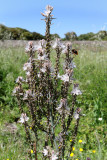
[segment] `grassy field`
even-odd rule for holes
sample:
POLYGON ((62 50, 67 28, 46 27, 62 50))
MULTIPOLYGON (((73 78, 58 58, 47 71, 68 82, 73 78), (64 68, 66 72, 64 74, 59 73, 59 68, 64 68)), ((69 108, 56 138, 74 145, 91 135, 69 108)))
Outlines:
MULTIPOLYGON (((91 45, 87 43, 83 44, 81 43, 77 44, 73 43, 73 48, 78 49, 79 54, 74 60, 77 67, 74 72, 74 77, 79 84, 81 89, 83 93, 82 98, 81 97, 77 99, 77 105, 82 108, 82 113, 86 114, 86 117, 81 118, 77 140, 77 142, 74 147, 75 147, 74 154, 72 160, 86 160, 86 157, 90 157, 93 160, 106 160, 107 155, 106 148, 106 136, 107 132, 106 128, 107 118, 106 120, 107 115, 107 111, 106 107, 107 105, 106 101, 107 89, 106 81, 107 67, 106 63, 107 61, 107 53, 106 46, 100 44, 102 43, 96 44, 95 42, 91 45), (79 148, 83 148, 83 152, 80 152, 79 148), (82 140, 82 143, 79 143, 79 140, 82 140), (99 118, 103 118, 100 122, 99 118)), ((25 151, 29 149, 25 138, 25 133, 22 125, 15 122, 16 118, 20 116, 19 110, 16 102, 14 97, 12 96, 12 92, 15 85, 15 81, 18 76, 25 75, 22 69, 23 65, 27 60, 27 56, 24 52, 24 47, 2 47, 1 45, 0 52, 0 160, 26 160, 28 155, 25 151)), ((52 51, 51 57, 54 63, 55 52, 52 51)), ((63 65, 63 54, 61 61, 63 65)))

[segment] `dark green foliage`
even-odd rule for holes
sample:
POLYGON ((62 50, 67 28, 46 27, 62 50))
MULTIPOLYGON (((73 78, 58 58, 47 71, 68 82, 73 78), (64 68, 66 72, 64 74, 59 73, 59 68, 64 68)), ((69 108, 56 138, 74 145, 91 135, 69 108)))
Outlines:
POLYGON ((5 26, 1 24, 0 27, 0 39, 3 40, 38 40, 46 38, 42 35, 38 33, 34 32, 29 32, 28 30, 20 28, 10 28, 5 26))
POLYGON ((91 32, 86 34, 80 34, 82 35, 78 36, 78 40, 81 40, 79 41, 84 40, 90 40, 95 34, 91 32))

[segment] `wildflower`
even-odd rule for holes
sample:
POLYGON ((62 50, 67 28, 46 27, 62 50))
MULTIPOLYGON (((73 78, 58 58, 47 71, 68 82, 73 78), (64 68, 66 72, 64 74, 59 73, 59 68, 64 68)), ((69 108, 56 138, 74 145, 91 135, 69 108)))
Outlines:
POLYGON ((31 71, 32 67, 32 64, 30 63, 25 63, 23 67, 23 70, 26 71, 31 71))
POLYGON ((72 147, 73 152, 75 149, 75 147, 72 147))
POLYGON ((69 141, 72 142, 72 140, 69 141))
POLYGON ((94 153, 96 153, 96 150, 91 151, 94 153))
POLYGON ((22 123, 24 123, 29 120, 29 117, 26 116, 26 113, 22 113, 19 121, 17 122, 22 123))
POLYGON ((16 86, 13 91, 13 95, 20 94, 18 95, 23 95, 23 93, 21 93, 21 90, 20 86, 16 86))
POLYGON ((30 127, 30 130, 32 130, 32 127, 30 127))
POLYGON ((33 92, 29 89, 30 90, 26 90, 26 92, 25 92, 23 100, 27 100, 29 97, 33 97, 34 99, 34 94, 31 93, 33 92))
POLYGON ((71 153, 70 156, 73 157, 74 155, 74 153, 71 153))
POLYGON ((48 6, 47 4, 45 13, 41 13, 43 16, 48 17, 49 17, 49 16, 51 13, 53 9, 53 7, 49 5, 48 6))
POLYGON ((82 140, 79 140, 79 143, 82 143, 82 140))
POLYGON ((78 160, 77 158, 76 160, 78 160))
POLYGON ((69 114, 70 110, 67 106, 67 99, 64 98, 60 100, 60 104, 58 108, 56 108, 61 115, 64 110, 65 114, 69 114))
POLYGON ((57 160, 58 159, 57 154, 54 153, 54 149, 52 152, 52 155, 51 160, 57 160))
POLYGON ((28 46, 25 48, 25 52, 28 53, 31 51, 34 52, 36 51, 35 47, 33 46, 33 42, 29 41, 31 42, 28 42, 28 46))
POLYGON ((99 121, 102 121, 102 118, 98 118, 99 121))
POLYGON ((33 154, 33 150, 31 150, 31 154, 33 154))
POLYGON ((70 51, 72 49, 72 45, 69 41, 67 44, 66 42, 66 45, 62 52, 63 53, 67 53, 68 51, 68 46, 70 51))
POLYGON ((56 40, 53 46, 52 45, 53 49, 59 48, 60 49, 64 49, 65 47, 61 42, 59 38, 56 38, 56 40))
POLYGON ((38 55, 38 60, 46 60, 47 59, 47 55, 44 54, 43 56, 38 55))
POLYGON ((80 152, 83 152, 83 150, 84 149, 80 148, 80 152))
POLYGON ((48 155, 48 151, 49 150, 45 149, 43 151, 44 156, 47 156, 48 155))
POLYGON ((9 160, 8 158, 7 160, 9 160))
POLYGON ((87 159, 85 160, 91 160, 91 158, 87 157, 87 159))
POLYGON ((25 81, 24 80, 23 77, 19 76, 16 80, 16 83, 20 83, 25 81))
POLYGON ((81 110, 81 108, 77 108, 74 114, 74 117, 76 120, 79 119, 81 110))
POLYGON ((76 95, 81 95, 82 93, 79 89, 79 84, 74 84, 74 87, 72 92, 71 93, 71 94, 76 95))

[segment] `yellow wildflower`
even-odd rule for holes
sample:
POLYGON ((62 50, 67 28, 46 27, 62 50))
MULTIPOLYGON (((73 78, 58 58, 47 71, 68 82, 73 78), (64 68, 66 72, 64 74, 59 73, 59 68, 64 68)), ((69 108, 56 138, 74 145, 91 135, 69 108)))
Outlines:
POLYGON ((80 152, 84 151, 82 150, 84 149, 80 148, 80 152))
POLYGON ((75 149, 75 147, 72 147, 73 152, 75 149))
POLYGON ((77 158, 76 160, 78 160, 77 158))
POLYGON ((79 140, 79 143, 82 143, 82 140, 79 140))
POLYGON ((72 140, 69 141, 72 142, 72 140))
POLYGON ((31 154, 33 154, 33 150, 31 150, 31 154))
POLYGON ((7 160, 9 160, 8 158, 7 160))
POLYGON ((33 127, 30 127, 30 131, 32 128, 33 127))
POLYGON ((97 151, 95 150, 91 151, 94 153, 97 151))
POLYGON ((74 153, 71 153, 70 156, 73 157, 74 155, 74 153))

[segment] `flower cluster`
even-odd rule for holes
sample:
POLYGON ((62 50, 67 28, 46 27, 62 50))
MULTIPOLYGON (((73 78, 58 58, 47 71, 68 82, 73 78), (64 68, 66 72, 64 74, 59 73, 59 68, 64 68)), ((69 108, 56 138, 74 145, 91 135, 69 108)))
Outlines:
MULTIPOLYGON (((77 96, 81 95, 82 93, 79 88, 79 84, 74 83, 73 73, 76 66, 73 61, 75 57, 73 52, 77 50, 74 49, 72 53, 72 44, 70 43, 63 44, 60 39, 57 38, 54 44, 51 45, 50 40, 50 27, 52 19, 53 19, 51 13, 54 8, 48 5, 45 12, 41 14, 45 17, 46 27, 46 40, 40 40, 37 46, 32 43, 34 42, 29 42, 25 50, 25 51, 29 57, 27 62, 24 64, 23 69, 26 74, 26 78, 19 76, 16 80, 17 86, 14 88, 13 93, 16 96, 18 103, 20 109, 21 115, 19 122, 23 124, 25 128, 27 139, 30 145, 30 157, 31 157, 35 154, 36 159, 38 159, 38 153, 41 153, 39 149, 39 145, 41 144, 42 152, 43 156, 51 160, 64 159, 66 149, 66 145, 69 149, 71 158, 75 154, 70 151, 75 151, 74 145, 76 138, 78 130, 81 110, 81 108, 76 107, 76 100, 77 96), (62 76, 60 70, 61 65, 60 60, 61 53, 65 54, 63 72, 62 76), (73 119, 75 119, 72 131, 72 140, 70 145, 65 142, 69 139, 71 127, 71 123, 73 119), (56 58, 54 61, 54 68, 52 65, 51 49, 54 49, 56 53, 56 58), (39 141, 38 137, 40 137, 42 132, 44 132, 44 139, 42 143, 37 143, 39 141), (35 141, 33 145, 32 138, 32 133, 35 137, 35 141), (56 128, 59 127, 59 133, 56 134, 56 128), (72 85, 73 83, 73 90, 71 91, 72 85), (72 93, 69 95, 70 92, 72 93)), ((81 148, 81 152, 83 151, 81 148)))

